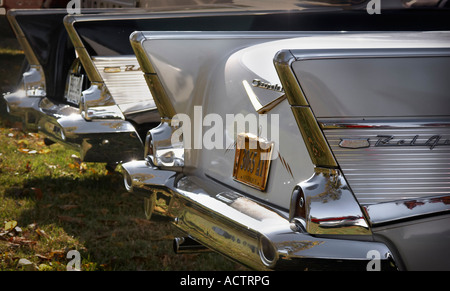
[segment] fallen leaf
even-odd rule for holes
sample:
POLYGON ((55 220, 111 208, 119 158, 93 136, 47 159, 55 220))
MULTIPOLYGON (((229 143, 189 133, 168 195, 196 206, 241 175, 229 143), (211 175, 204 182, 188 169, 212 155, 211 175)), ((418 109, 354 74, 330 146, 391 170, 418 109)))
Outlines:
POLYGON ((29 141, 25 139, 22 139, 17 142, 17 143, 19 147, 23 148, 28 147, 29 143, 29 141))
POLYGON ((52 258, 56 256, 59 257, 65 257, 66 253, 65 251, 61 250, 54 250, 53 252, 52 250, 50 254, 51 258, 52 258))
POLYGON ((30 132, 29 134, 28 132, 28 135, 35 138, 39 138, 39 134, 38 133, 34 133, 30 132))
POLYGON ((154 209, 155 212, 161 213, 165 213, 167 211, 162 208, 163 207, 157 206, 155 206, 154 209))
POLYGON ((20 237, 11 237, 9 240, 10 243, 22 245, 34 245, 38 243, 35 241, 20 237))
POLYGON ((82 173, 86 172, 87 168, 87 164, 83 162, 80 164, 79 165, 79 169, 80 173, 82 173))
POLYGON ((13 230, 17 225, 18 224, 17 221, 13 220, 11 221, 7 221, 5 224, 5 231, 8 231, 6 232, 13 230))
POLYGON ((51 260, 51 257, 46 256, 39 254, 35 254, 35 256, 42 260, 51 260))
POLYGON ((46 148, 39 150, 38 153, 41 154, 47 154, 51 152, 51 150, 47 148, 46 148))
POLYGON ((49 236, 48 233, 47 235, 45 231, 39 228, 38 228, 34 231, 41 237, 49 238, 49 236))
POLYGON ((71 157, 74 161, 76 164, 80 164, 82 162, 81 158, 74 154, 72 154, 71 157))
POLYGON ((78 168, 79 168, 79 164, 68 163, 70 164, 68 164, 69 168, 73 169, 78 168))

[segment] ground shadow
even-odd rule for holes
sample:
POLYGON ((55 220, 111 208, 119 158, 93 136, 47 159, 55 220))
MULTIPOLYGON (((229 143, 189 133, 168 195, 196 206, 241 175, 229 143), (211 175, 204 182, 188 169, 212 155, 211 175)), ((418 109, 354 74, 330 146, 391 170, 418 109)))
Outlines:
MULTIPOLYGON (((77 247, 86 261, 94 262, 96 270, 235 270, 241 267, 214 253, 179 255, 174 254, 172 250, 172 244, 174 237, 183 234, 171 224, 169 219, 154 215, 151 222, 145 219, 143 213, 143 201, 141 197, 126 192, 122 182, 122 174, 115 172, 109 175, 104 175, 83 179, 74 179, 70 177, 48 177, 28 179, 23 185, 18 185, 5 190, 5 197, 21 200, 28 199, 35 201, 35 206, 22 212, 17 219, 18 224, 25 227, 31 225, 44 229, 55 229, 54 233, 48 233, 48 240, 58 240, 54 236, 58 233, 58 229, 62 229, 67 236, 75 238, 79 243, 77 247)), ((76 245, 68 243, 65 247, 63 242, 53 248, 66 255, 76 245)), ((63 263, 67 260, 63 258, 59 261, 63 263)))

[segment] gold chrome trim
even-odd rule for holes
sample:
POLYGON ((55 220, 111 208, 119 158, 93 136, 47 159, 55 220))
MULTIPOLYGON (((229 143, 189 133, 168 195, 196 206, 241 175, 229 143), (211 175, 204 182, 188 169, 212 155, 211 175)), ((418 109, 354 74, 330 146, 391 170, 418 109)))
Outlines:
POLYGON ((151 73, 155 74, 156 72, 153 67, 153 66, 149 60, 148 61, 147 55, 142 45, 142 43, 145 39, 145 37, 142 32, 133 32, 130 36, 130 43, 133 49, 141 67, 141 69, 143 72, 148 74, 151 73))
POLYGON ((136 56, 149 88, 154 100, 159 113, 162 118, 167 118, 171 119, 176 113, 176 112, 158 76, 155 71, 153 66, 149 60, 145 51, 142 46, 145 36, 140 32, 135 32, 130 35, 130 42, 136 56))
POLYGON ((156 74, 145 74, 144 76, 147 82, 149 88, 154 99, 156 106, 161 117, 168 118, 172 118, 176 113, 174 108, 170 100, 167 95, 165 90, 159 78, 156 74))
POLYGON ((15 10, 11 10, 7 12, 7 18, 12 28, 13 32, 14 32, 19 43, 23 49, 29 64, 32 65, 40 66, 40 64, 32 48, 28 42, 23 31, 18 23, 16 19, 17 14, 15 10))
POLYGON ((296 59, 289 50, 282 50, 275 55, 274 64, 281 81, 284 90, 289 102, 290 106, 310 106, 301 88, 296 79, 295 75, 291 69, 291 65, 296 59))
POLYGON ((296 59, 289 50, 282 50, 277 53, 274 59, 274 64, 280 79, 289 103, 309 153, 312 161, 316 166, 334 168, 338 166, 336 161, 317 121, 301 88, 291 67, 292 64, 296 59))
POLYGON ((76 22, 76 18, 71 15, 67 15, 64 19, 64 24, 70 39, 76 51, 77 55, 81 62, 85 70, 88 77, 91 82, 104 82, 100 74, 97 70, 94 64, 91 59, 91 58, 80 37, 74 27, 74 23, 76 22))
POLYGON ((329 146, 316 120, 310 107, 298 106, 292 106, 291 109, 293 113, 311 158, 314 164, 318 166, 336 168, 337 164, 329 146))
POLYGON ((42 67, 38 60, 36 55, 33 49, 29 43, 22 29, 16 19, 17 11, 11 10, 7 14, 7 18, 15 35, 18 41, 24 52, 26 58, 30 67, 28 71, 23 74, 23 81, 24 87, 27 96, 39 96, 41 97, 46 95, 46 84, 45 75, 42 67))

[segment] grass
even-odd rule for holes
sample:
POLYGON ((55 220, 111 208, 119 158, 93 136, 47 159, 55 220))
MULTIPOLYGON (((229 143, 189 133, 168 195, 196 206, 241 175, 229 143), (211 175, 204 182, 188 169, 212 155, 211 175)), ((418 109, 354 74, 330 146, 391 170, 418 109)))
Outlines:
POLYGON ((73 151, 69 150, 58 144, 46 146, 41 135, 25 132, 13 125, 7 126, 4 121, 0 122, 0 270, 65 270, 69 261, 66 257, 69 250, 78 250, 81 255, 81 270, 243 270, 243 268, 215 253, 175 255, 172 250, 173 237, 181 234, 165 219, 156 217, 155 222, 144 219, 142 199, 125 191, 120 173, 107 171, 104 164, 82 163, 73 151), (19 263, 22 258, 28 260, 28 265, 19 263))
MULTIPOLYGON (((117 172, 107 172, 105 164, 81 163, 76 152, 69 150, 58 144, 46 146, 40 134, 27 132, 21 129, 21 123, 7 115, 1 93, 0 96, 0 270, 31 270, 52 271, 65 270, 72 257, 66 258, 70 250, 77 250, 81 256, 81 271, 146 270, 160 271, 165 270, 245 270, 242 266, 236 264, 215 253, 207 253, 176 255, 172 249, 172 242, 175 236, 182 235, 169 221, 153 216, 151 222, 145 219, 142 199, 126 192, 121 174, 117 172)), ((19 77, 24 56, 18 50, 14 39, 5 39, 0 44, 0 93, 14 90, 19 77)))

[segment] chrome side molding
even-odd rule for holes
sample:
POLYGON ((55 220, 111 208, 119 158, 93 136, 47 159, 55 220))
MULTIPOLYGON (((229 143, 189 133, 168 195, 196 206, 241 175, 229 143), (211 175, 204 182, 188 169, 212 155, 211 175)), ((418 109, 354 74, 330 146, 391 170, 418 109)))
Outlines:
POLYGON ((442 215, 450 212, 450 195, 442 195, 440 196, 420 198, 416 199, 402 200, 375 204, 364 206, 371 222, 374 226, 401 220, 405 220, 430 215, 442 215))

